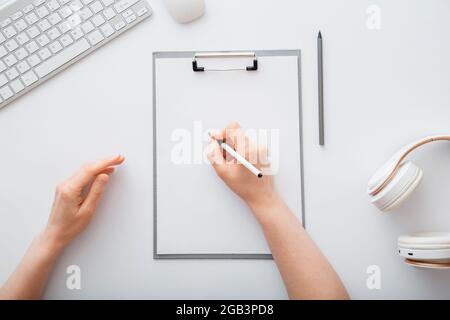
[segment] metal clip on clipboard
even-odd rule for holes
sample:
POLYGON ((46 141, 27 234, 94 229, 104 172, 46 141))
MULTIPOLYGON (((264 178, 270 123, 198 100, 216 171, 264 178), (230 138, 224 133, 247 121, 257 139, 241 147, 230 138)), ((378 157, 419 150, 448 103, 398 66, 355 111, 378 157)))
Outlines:
POLYGON ((255 52, 210 52, 208 53, 195 53, 193 58, 192 65, 194 72, 215 71, 237 71, 241 70, 246 71, 256 71, 258 68, 258 61, 255 52), (207 69, 204 67, 198 66, 198 59, 207 58, 247 58, 253 58, 253 65, 240 68, 213 69, 207 69))

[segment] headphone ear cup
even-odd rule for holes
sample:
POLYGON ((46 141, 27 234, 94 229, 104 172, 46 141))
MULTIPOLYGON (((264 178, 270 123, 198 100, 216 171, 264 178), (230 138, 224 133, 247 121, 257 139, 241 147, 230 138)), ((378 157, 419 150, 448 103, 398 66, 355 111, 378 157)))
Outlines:
POLYGON ((450 268, 450 232, 423 232, 408 235, 398 236, 398 254, 404 258, 406 263, 413 266, 427 268, 435 268, 446 269, 450 268))
POLYGON ((371 197, 371 202, 382 211, 388 211, 394 209, 406 200, 417 187, 422 179, 423 175, 422 170, 409 160, 401 165, 398 171, 394 177, 384 188, 380 193, 371 197))
POLYGON ((418 249, 422 250, 441 249, 450 249, 450 232, 421 232, 419 233, 410 234, 406 235, 402 235, 398 237, 398 247, 406 249, 418 249))

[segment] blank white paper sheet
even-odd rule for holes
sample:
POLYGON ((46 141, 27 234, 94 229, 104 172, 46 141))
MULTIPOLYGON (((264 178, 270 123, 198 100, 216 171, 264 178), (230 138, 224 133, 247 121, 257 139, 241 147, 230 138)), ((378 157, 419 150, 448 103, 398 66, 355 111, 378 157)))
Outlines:
MULTIPOLYGON (((245 129, 251 129, 250 134, 260 135, 266 133, 270 153, 272 157, 274 138, 278 142, 276 146, 278 172, 274 176, 275 182, 283 198, 298 217, 302 220, 303 200, 301 130, 301 120, 299 50, 257 52, 258 71, 192 72, 193 53, 154 53, 154 60, 154 196, 154 258, 257 258, 270 257, 270 252, 261 229, 248 207, 219 178, 207 160, 205 152, 208 141, 208 130, 222 128, 232 121, 236 121, 245 129)), ((231 59, 213 62, 225 65, 238 62, 231 59)), ((200 60, 199 65, 208 63, 200 60)))

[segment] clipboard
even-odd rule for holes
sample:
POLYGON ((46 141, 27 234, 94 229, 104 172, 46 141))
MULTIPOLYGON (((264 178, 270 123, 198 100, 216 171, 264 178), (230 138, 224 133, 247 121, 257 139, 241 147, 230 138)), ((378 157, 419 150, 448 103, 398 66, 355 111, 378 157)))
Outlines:
MULTIPOLYGON (((184 126, 182 117, 191 118, 190 107, 200 118, 207 107, 198 107, 197 103, 208 101, 207 95, 223 94, 227 97, 233 96, 236 101, 240 100, 240 95, 245 96, 241 103, 251 102, 251 92, 261 92, 251 84, 246 92, 242 87, 236 89, 237 93, 234 97, 231 92, 236 79, 246 78, 246 83, 257 83, 256 78, 266 75, 266 81, 273 81, 267 75, 271 61, 277 61, 282 67, 271 67, 271 72, 280 76, 286 71, 290 80, 283 85, 282 78, 278 90, 281 94, 288 89, 291 97, 290 108, 291 115, 288 121, 293 124, 289 137, 295 144, 295 153, 289 167, 296 168, 291 171, 297 173, 299 177, 287 178, 297 191, 285 190, 291 201, 292 209, 305 226, 305 212, 303 166, 302 121, 301 94, 301 65, 300 50, 259 50, 255 51, 183 52, 153 52, 153 259, 272 259, 263 235, 255 219, 243 203, 229 190, 211 168, 198 167, 186 165, 181 169, 168 163, 170 132, 176 130, 176 125, 184 126), (227 207, 233 218, 217 215, 207 216, 208 206, 204 204, 198 205, 185 199, 213 196, 222 193, 216 209, 220 211, 227 207), (213 242, 217 233, 217 250, 211 249, 204 250, 201 246, 203 242, 213 242), (228 236, 215 221, 221 219, 233 235, 228 236), (185 194, 176 189, 184 187, 178 185, 177 179, 181 179, 181 184, 191 181, 195 186, 184 186, 185 194), (198 225, 206 230, 186 230, 190 227, 198 225), (226 240, 234 241, 234 247, 226 248, 226 240), (242 250, 236 244, 247 244, 246 235, 250 244, 242 250), (185 246, 191 242, 193 249, 188 251, 185 246), (199 176, 191 175, 191 170, 200 172, 199 176), (211 225, 201 220, 206 217, 211 225), (218 80, 217 86, 213 86, 214 79, 218 80), (172 120, 177 123, 170 128, 172 120), (202 88, 207 85, 215 89, 202 88), (203 186, 210 186, 205 190, 201 190, 203 186), (203 218, 196 210, 203 212, 203 218), (242 237, 237 243, 235 237, 242 237), (172 174, 171 170, 176 170, 177 174, 172 174), (243 229, 235 232, 235 227, 243 229), (190 236, 201 239, 189 239, 190 236), (223 82, 226 78, 231 82, 223 82)), ((217 115, 218 119, 213 119, 219 129, 227 124, 217 115)), ((282 107, 277 114, 284 115, 282 107)), ((236 112, 232 116, 239 118, 236 112)), ((208 110, 210 115, 215 112, 208 110)), ((209 103, 208 108, 214 103, 209 103)))

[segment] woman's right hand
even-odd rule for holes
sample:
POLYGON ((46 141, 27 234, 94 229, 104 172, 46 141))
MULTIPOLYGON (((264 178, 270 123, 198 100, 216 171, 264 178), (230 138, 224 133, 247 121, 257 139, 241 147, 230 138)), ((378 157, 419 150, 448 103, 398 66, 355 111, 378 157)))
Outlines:
POLYGON ((246 135, 238 123, 232 123, 219 132, 211 132, 212 138, 208 146, 208 158, 219 177, 227 184, 230 189, 245 201, 254 213, 256 207, 263 206, 273 202, 278 196, 274 184, 272 175, 265 173, 261 179, 257 177, 241 164, 224 152, 219 145, 217 140, 223 140, 259 169, 268 166, 267 159, 267 150, 264 146, 259 146, 246 135))

